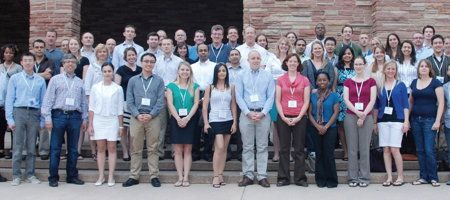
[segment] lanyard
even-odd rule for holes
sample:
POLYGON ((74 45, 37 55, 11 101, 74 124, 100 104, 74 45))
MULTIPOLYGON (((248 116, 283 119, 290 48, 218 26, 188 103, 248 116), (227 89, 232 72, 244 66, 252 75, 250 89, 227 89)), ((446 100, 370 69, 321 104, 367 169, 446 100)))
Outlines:
POLYGON ((437 62, 436 63, 437 59, 434 55, 433 57, 434 57, 433 61, 438 69, 439 75, 440 77, 441 75, 441 70, 443 66, 445 60, 445 56, 442 56, 442 59, 439 66, 437 62))
POLYGON ((149 89, 153 79, 153 77, 152 77, 147 85, 147 87, 145 87, 143 78, 141 76, 141 79, 144 91, 144 96, 147 97, 147 92, 149 89))
POLYGON ((217 62, 217 60, 223 47, 223 45, 222 43, 217 54, 215 52, 213 45, 212 44, 210 45, 215 58, 215 62, 217 62))
POLYGON ((181 91, 181 89, 182 91, 181 86, 179 86, 179 91, 181 98, 182 109, 183 108, 185 108, 185 103, 187 92, 187 88, 184 92, 184 96, 181 91))
POLYGON ((385 85, 384 90, 386 91, 388 104, 387 105, 389 108, 390 106, 390 100, 394 89, 397 83, 397 80, 396 80, 393 85, 389 93, 388 90, 385 85))
MULTIPOLYGON (((252 86, 252 93, 255 93, 256 89, 257 82, 259 81, 260 74, 258 70, 257 73, 258 71, 258 76, 256 78, 256 82, 254 78, 253 77, 252 86)), ((251 71, 250 73, 252 73, 251 71)))
POLYGON ((358 103, 360 101, 360 97, 363 86, 364 81, 363 80, 360 87, 357 86, 357 82, 355 81, 354 80, 355 84, 355 85, 357 93, 358 103))
POLYGON ((39 73, 40 65, 42 64, 39 63, 38 65, 36 62, 34 69, 35 67, 35 72, 38 73, 39 73))
POLYGON ((70 96, 70 93, 73 87, 75 81, 73 80, 72 79, 72 83, 70 87, 69 86, 68 81, 67 74, 64 75, 64 80, 67 88, 68 90, 68 96, 70 96))
POLYGON ((24 72, 23 71, 22 76, 27 86, 30 91, 31 92, 32 92, 35 84, 35 80, 33 75, 33 78, 32 84, 31 88, 24 74, 26 73, 24 72))

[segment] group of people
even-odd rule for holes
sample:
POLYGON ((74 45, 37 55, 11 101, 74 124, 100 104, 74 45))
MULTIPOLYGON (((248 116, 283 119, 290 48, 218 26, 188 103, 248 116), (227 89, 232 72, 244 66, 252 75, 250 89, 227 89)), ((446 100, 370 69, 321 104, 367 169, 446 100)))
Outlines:
MULTIPOLYGON (((4 137, 7 129, 12 130, 12 162, 13 174, 12 185, 18 185, 22 182, 41 183, 35 175, 36 143, 39 135, 39 154, 42 160, 50 159, 48 180, 51 187, 57 187, 60 179, 58 172, 60 160, 67 159, 66 183, 85 184, 78 176, 77 160, 83 158, 80 154, 85 135, 89 136, 92 155, 98 165, 99 175, 95 185, 115 186, 114 172, 117 156, 117 140, 122 146, 122 159, 130 162, 130 178, 121 185, 128 187, 138 184, 143 159, 144 143, 146 147, 151 186, 160 187, 158 163, 164 156, 165 135, 169 133, 178 179, 173 186, 188 188, 192 161, 201 158, 213 162, 213 187, 218 188, 226 185, 223 174, 226 162, 231 153, 229 145, 234 139, 242 166, 243 177, 238 186, 247 186, 256 183, 264 187, 271 187, 267 177, 268 147, 271 132, 274 145, 273 161, 279 162, 276 186, 293 184, 308 187, 305 173, 308 159, 316 161, 309 167, 315 174, 315 180, 318 187, 336 188, 338 183, 334 153, 337 140, 342 144, 344 160, 348 160, 348 186, 368 187, 370 180, 370 168, 369 155, 372 133, 378 134, 380 146, 384 148, 384 159, 387 176, 383 186, 400 186, 404 184, 402 157, 400 151, 403 135, 411 131, 415 144, 421 173, 413 185, 426 184, 440 186, 436 168, 435 138, 444 123, 447 140, 450 144, 450 107, 449 98, 450 56, 450 39, 437 34, 432 26, 425 26, 422 32, 413 33, 412 40, 401 41, 396 33, 389 34, 385 46, 378 37, 369 38, 368 34, 361 34, 359 44, 353 41, 353 29, 349 24, 342 27, 342 41, 338 43, 334 37, 325 37, 326 31, 324 24, 315 25, 316 39, 309 43, 292 32, 278 40, 274 54, 268 50, 268 38, 249 26, 243 30, 244 44, 238 44, 238 28, 230 27, 226 30, 220 25, 214 25, 211 29, 212 44, 205 44, 206 34, 201 30, 195 31, 193 47, 186 44, 186 33, 181 29, 175 32, 175 42, 162 30, 147 34, 147 50, 135 43, 136 28, 129 24, 123 29, 124 42, 117 45, 112 38, 94 48, 94 35, 88 32, 81 35, 82 48, 77 37, 61 41, 61 49, 56 47, 57 34, 55 30, 48 30, 44 40, 38 39, 32 42, 32 53, 26 52, 20 56, 20 64, 13 62, 19 51, 13 44, 1 47, 0 82, 0 156, 11 157, 4 149, 4 137), (392 161, 397 167, 397 177, 394 182, 392 172, 392 161), (21 162, 25 160, 25 179, 22 179, 21 162), (290 162, 294 162, 294 180, 290 175, 290 162), (106 157, 108 157, 108 178, 104 174, 106 157), (227 30, 228 43, 222 43, 227 30), (64 141, 67 154, 61 154, 64 141), (256 152, 256 174, 255 169, 255 148, 256 152)), ((0 176, 0 181, 7 180, 0 176)))

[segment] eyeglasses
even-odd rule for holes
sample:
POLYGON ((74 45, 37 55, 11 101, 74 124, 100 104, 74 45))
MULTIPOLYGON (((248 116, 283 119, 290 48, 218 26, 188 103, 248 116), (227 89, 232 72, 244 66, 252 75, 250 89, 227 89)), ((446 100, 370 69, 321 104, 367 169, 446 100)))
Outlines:
POLYGON ((144 60, 141 62, 149 64, 147 63, 149 63, 153 64, 157 62, 153 60, 144 60))

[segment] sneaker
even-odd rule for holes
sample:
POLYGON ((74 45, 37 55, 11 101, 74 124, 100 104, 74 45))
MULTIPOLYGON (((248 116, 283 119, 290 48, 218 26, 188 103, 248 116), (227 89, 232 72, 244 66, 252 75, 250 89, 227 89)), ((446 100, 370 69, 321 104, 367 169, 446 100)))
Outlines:
POLYGON ((12 186, 16 186, 20 185, 21 181, 21 179, 19 178, 14 178, 11 183, 12 186))
POLYGON ((41 182, 36 176, 32 176, 28 178, 25 180, 25 182, 35 184, 40 184, 41 182))

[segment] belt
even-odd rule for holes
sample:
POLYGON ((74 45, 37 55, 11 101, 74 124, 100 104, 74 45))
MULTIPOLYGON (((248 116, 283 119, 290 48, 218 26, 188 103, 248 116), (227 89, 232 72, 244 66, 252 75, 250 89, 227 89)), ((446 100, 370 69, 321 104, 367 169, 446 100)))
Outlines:
POLYGON ((38 108, 32 107, 28 107, 24 106, 22 107, 14 107, 17 108, 21 109, 34 110, 38 110, 38 108))
POLYGON ((264 109, 262 108, 249 108, 250 111, 255 112, 260 112, 264 109))
POLYGON ((55 109, 51 111, 61 113, 66 115, 79 114, 80 112, 76 110, 64 111, 66 110, 59 109, 55 109))

